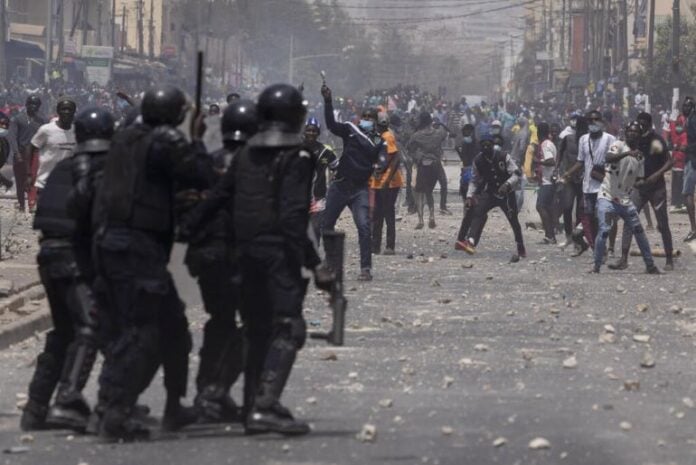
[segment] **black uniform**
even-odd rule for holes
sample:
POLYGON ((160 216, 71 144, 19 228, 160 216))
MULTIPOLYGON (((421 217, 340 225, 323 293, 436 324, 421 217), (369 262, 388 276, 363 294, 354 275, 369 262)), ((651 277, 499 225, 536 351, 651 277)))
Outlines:
MULTIPOLYGON (((238 267, 234 252, 232 216, 228 210, 218 210, 210 220, 200 226, 189 240, 185 261, 190 273, 198 282, 205 310, 210 316, 204 327, 203 343, 199 352, 200 362, 196 382, 197 390, 196 405, 202 418, 209 421, 225 420, 230 421, 239 420, 239 411, 229 395, 229 390, 244 369, 244 340, 242 328, 238 327, 236 317, 239 306, 239 282, 238 267)), ((210 188, 221 178, 228 169, 237 151, 224 148, 209 156, 215 175, 211 181, 210 188)))
POLYGON ((85 267, 79 265, 75 245, 76 222, 68 215, 66 207, 73 184, 73 159, 67 159, 60 162, 51 173, 38 203, 33 227, 41 232, 40 247, 37 259, 41 281, 45 288, 50 307, 54 327, 47 335, 44 351, 39 355, 35 372, 29 387, 29 400, 22 418, 22 428, 26 430, 41 428, 48 412, 48 404, 60 379, 60 384, 56 398, 56 407, 76 410, 79 415, 71 419, 61 418, 59 424, 83 429, 90 411, 81 393, 88 379, 97 353, 95 307, 85 267))
POLYGON ((478 243, 489 211, 496 207, 501 207, 513 230, 514 235, 518 250, 521 254, 525 254, 521 227, 518 218, 517 205, 515 195, 512 190, 517 185, 520 173, 510 155, 503 152, 496 152, 488 156, 481 152, 474 160, 472 180, 469 189, 468 197, 472 197, 476 200, 473 209, 471 226, 469 232, 469 237, 474 239, 474 244, 478 243), (505 182, 509 184, 510 188, 506 194, 500 194, 499 189, 505 182))
POLYGON ((306 324, 302 315, 302 306, 308 281, 302 277, 301 268, 307 263, 309 211, 314 167, 312 155, 301 147, 300 133, 305 112, 302 95, 290 86, 279 84, 263 90, 257 106, 261 130, 234 159, 231 168, 206 199, 192 212, 185 223, 191 231, 222 207, 232 213, 235 240, 241 274, 241 303, 247 338, 248 352, 245 370, 244 407, 247 414, 245 426, 248 433, 278 432, 285 434, 306 434, 309 430, 308 425, 296 421, 280 403, 280 397, 290 374, 297 353, 306 340, 306 324))
MULTIPOLYGON (((313 155, 315 168, 312 191, 313 202, 325 201, 328 189, 329 180, 327 174, 329 170, 335 170, 338 165, 338 158, 330 147, 315 140, 312 144, 306 144, 305 148, 313 155)), ((320 230, 323 213, 323 210, 312 213, 311 218, 311 223, 317 243, 320 239, 320 230)))
POLYGON ((188 372, 188 357, 191 347, 191 340, 184 308, 167 267, 174 239, 174 194, 179 186, 197 186, 199 169, 196 154, 181 132, 166 124, 152 127, 141 123, 122 130, 114 138, 104 172, 102 187, 97 198, 95 250, 98 277, 96 286, 104 301, 109 303, 108 313, 114 336, 105 350, 105 361, 100 380, 100 402, 104 402, 105 410, 100 433, 105 436, 128 439, 149 433, 132 421, 133 408, 138 397, 149 385, 159 365, 163 364, 167 397, 164 422, 176 416, 179 398, 185 396, 188 372))

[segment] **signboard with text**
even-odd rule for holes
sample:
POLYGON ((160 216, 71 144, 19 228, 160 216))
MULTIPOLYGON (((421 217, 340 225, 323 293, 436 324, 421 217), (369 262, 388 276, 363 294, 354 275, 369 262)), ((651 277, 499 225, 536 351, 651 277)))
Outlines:
POLYGON ((103 86, 107 84, 111 78, 111 65, 114 55, 114 51, 113 47, 105 46, 98 46, 82 45, 81 55, 85 65, 86 78, 89 83, 95 82, 103 86))

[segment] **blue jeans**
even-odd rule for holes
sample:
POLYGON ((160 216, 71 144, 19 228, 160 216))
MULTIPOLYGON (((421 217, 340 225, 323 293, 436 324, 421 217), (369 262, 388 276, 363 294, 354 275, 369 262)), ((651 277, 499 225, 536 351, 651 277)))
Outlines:
POLYGON ((599 227, 594 250, 594 255, 595 269, 599 269, 603 261, 606 243, 611 228, 615 220, 616 216, 621 217, 624 221, 626 228, 630 228, 634 235, 644 260, 646 267, 650 268, 654 266, 654 261, 652 256, 648 239, 640 222, 638 212, 636 208, 632 203, 628 205, 622 205, 601 197, 597 201, 597 214, 599 227))
POLYGON ((360 254, 360 265, 362 270, 371 269, 372 262, 371 255, 371 232, 369 214, 369 198, 367 182, 357 185, 346 179, 334 181, 329 187, 326 198, 326 207, 322 217, 321 232, 333 230, 340 215, 346 207, 350 209, 358 231, 360 254))

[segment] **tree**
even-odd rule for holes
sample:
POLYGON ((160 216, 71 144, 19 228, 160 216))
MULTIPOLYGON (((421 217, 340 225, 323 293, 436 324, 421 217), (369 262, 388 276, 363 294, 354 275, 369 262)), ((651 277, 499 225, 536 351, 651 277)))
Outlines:
MULTIPOLYGON (((682 16, 680 27, 680 56, 678 82, 673 82, 674 72, 671 49, 672 23, 671 18, 656 28, 655 33, 653 68, 648 70, 646 63, 638 74, 637 78, 650 95, 652 104, 661 104, 667 108, 671 108, 672 89, 674 84, 678 85, 682 95, 692 94, 696 88, 696 26, 682 16)), ((696 6, 691 6, 692 12, 696 13, 696 6)))

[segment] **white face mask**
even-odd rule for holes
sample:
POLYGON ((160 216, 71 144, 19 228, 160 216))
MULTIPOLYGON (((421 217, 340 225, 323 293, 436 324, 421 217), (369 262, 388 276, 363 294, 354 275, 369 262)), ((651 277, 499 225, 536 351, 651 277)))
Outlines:
POLYGON ((496 144, 495 146, 494 144, 494 150, 495 152, 499 152, 503 149, 502 148, 501 146, 496 144))
POLYGON ((8 129, 2 128, 0 128, 0 139, 1 137, 5 137, 7 136, 9 132, 8 129))

